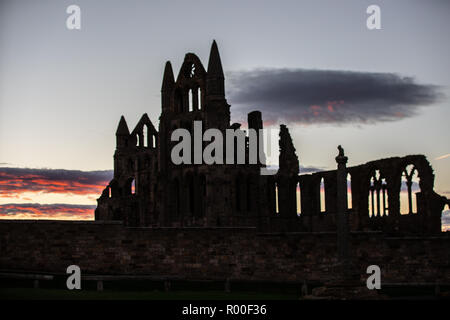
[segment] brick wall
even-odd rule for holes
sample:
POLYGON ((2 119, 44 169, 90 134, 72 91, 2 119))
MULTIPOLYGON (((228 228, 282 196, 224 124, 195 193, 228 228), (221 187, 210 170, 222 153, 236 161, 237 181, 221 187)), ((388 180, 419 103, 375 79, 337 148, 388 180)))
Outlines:
MULTIPOLYGON (((252 228, 127 228, 118 222, 11 221, 3 220, 0 224, 0 269, 64 273, 68 265, 77 264, 85 274, 142 274, 158 276, 175 276, 191 279, 223 279, 297 281, 325 281, 335 279, 336 249, 336 233, 293 233, 263 234, 252 228)), ((382 282, 450 282, 450 233, 429 237, 386 237, 382 233, 372 232, 368 233, 351 233, 351 257, 362 279, 366 278, 365 270, 370 263, 380 265, 382 272, 382 282)))

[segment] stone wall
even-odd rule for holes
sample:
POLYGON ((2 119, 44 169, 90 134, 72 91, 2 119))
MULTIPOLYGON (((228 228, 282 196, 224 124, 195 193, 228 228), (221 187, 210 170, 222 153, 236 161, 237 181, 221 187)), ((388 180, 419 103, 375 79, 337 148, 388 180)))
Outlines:
MULTIPOLYGON (((118 222, 11 221, 0 221, 0 269, 65 273, 66 267, 72 264, 79 265, 84 274, 142 274, 158 276, 172 276, 189 279, 220 279, 298 281, 329 281, 335 278, 334 269, 337 261, 336 233, 289 233, 267 234, 260 233, 254 228, 127 228, 118 222)), ((382 282, 450 282, 450 233, 424 237, 387 237, 381 232, 351 233, 351 256, 355 267, 362 280, 366 278, 365 271, 368 265, 378 264, 382 271, 382 282)))

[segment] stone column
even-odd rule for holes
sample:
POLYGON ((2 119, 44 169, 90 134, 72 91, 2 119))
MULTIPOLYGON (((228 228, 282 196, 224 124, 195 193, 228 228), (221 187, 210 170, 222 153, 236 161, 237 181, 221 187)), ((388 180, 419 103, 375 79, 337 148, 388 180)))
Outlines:
POLYGON ((338 145, 339 154, 335 159, 337 163, 337 215, 336 219, 337 231, 337 242, 338 256, 339 262, 347 262, 348 258, 349 235, 349 231, 347 211, 347 172, 346 165, 348 158, 344 155, 344 151, 342 147, 338 145))

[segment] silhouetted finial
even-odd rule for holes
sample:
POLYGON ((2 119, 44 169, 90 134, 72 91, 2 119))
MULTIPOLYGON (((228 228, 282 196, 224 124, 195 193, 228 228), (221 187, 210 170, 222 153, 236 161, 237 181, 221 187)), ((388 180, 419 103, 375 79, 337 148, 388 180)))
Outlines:
POLYGON ((339 152, 335 159, 338 164, 339 165, 337 166, 342 165, 346 166, 344 165, 347 163, 348 157, 345 156, 344 151, 344 150, 340 144, 337 148, 338 148, 339 152))
POLYGON ((167 61, 165 67, 163 79, 162 88, 161 90, 163 91, 168 88, 169 88, 175 83, 174 78, 172 67, 170 61, 167 61))
POLYGON ((225 95, 224 79, 224 75, 223 71, 220 57, 217 45, 215 41, 213 41, 210 54, 207 73, 206 90, 206 94, 208 99, 220 99, 218 100, 224 99, 225 95))
POLYGON ((224 74, 223 71, 220 57, 217 44, 215 40, 214 40, 211 47, 208 65, 208 71, 207 69, 208 77, 215 78, 224 78, 224 74))
POLYGON ((122 114, 116 133, 116 135, 129 135, 129 130, 125 119, 123 115, 122 114))

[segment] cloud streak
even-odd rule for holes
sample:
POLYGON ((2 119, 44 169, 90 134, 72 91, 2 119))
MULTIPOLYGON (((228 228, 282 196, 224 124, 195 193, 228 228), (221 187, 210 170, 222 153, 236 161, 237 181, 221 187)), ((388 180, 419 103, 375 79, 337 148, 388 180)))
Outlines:
POLYGON ((99 195, 112 178, 113 174, 112 170, 98 171, 84 171, 56 169, 42 169, 14 168, 4 167, 0 169, 0 197, 14 197, 21 193, 30 192, 56 193, 82 195, 95 194, 99 195))
POLYGON ((240 119, 244 119, 246 113, 253 110, 259 110, 263 112, 264 121, 269 124, 274 124, 278 122, 307 124, 316 123, 374 123, 386 121, 395 121, 416 115, 421 107, 428 106, 437 102, 442 96, 437 85, 419 84, 412 78, 400 76, 392 73, 380 73, 322 70, 292 69, 258 69, 250 71, 229 72, 229 100, 235 107, 234 111, 240 119))
POLYGON ((450 157, 450 153, 448 154, 447 154, 440 156, 434 159, 436 160, 440 160, 445 159, 450 157))
POLYGON ((313 173, 326 170, 326 168, 324 167, 306 166, 304 166, 300 165, 300 173, 304 174, 309 173, 313 173))
POLYGON ((12 203, 0 205, 0 219, 47 219, 70 220, 92 220, 94 216, 95 205, 83 205, 61 204, 39 204, 33 203, 19 204, 12 203))

